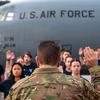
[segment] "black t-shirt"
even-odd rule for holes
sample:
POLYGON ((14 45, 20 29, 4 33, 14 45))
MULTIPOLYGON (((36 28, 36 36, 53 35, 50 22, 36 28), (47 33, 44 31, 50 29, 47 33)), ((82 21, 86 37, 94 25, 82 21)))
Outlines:
POLYGON ((98 61, 98 65, 100 65, 100 58, 98 61))
POLYGON ((36 63, 32 62, 31 63, 30 65, 24 65, 23 68, 24 72, 24 76, 30 76, 31 74, 35 69, 36 67, 37 69, 37 67, 36 63))
POLYGON ((0 83, 0 92, 3 92, 4 93, 4 97, 6 97, 8 94, 11 87, 15 82, 13 79, 10 79, 2 81, 0 83))
POLYGON ((4 73, 4 70, 1 64, 0 67, 0 82, 1 80, 1 75, 5 74, 4 73))
POLYGON ((82 65, 81 68, 80 74, 83 75, 90 75, 90 73, 87 66, 86 65, 82 65))
POLYGON ((66 69, 66 66, 64 62, 62 61, 61 60, 60 65, 61 67, 62 65, 63 73, 67 75, 71 75, 72 72, 68 72, 66 69))
POLYGON ((65 69, 63 73, 66 75, 71 75, 72 73, 73 72, 69 72, 66 70, 65 69))

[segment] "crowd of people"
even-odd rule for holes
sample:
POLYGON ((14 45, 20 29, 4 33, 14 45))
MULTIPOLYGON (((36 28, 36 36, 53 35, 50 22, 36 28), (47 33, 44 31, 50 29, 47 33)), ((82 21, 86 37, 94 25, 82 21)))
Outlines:
MULTIPOLYGON (((39 46, 37 51, 37 55, 35 58, 36 62, 32 61, 32 54, 28 51, 26 51, 22 56, 15 58, 15 54, 12 50, 8 50, 6 54, 6 62, 5 71, 3 71, 3 67, 1 65, 0 68, 0 92, 4 92, 4 98, 6 98, 6 100, 52 100, 80 100, 81 97, 82 99, 83 100, 94 100, 97 96, 97 100, 100 100, 100 93, 99 85, 99 82, 93 85, 98 86, 98 91, 95 91, 95 89, 86 79, 82 78, 81 74, 82 75, 91 75, 91 74, 88 68, 92 66, 99 65, 100 65, 100 48, 95 49, 85 48, 80 48, 79 51, 79 59, 74 58, 71 52, 71 51, 64 49, 60 50, 60 48, 58 44, 57 44, 53 41, 43 41, 45 42, 41 42, 39 46), (90 59, 89 57, 94 58, 95 59, 91 59, 93 63, 91 63, 86 59, 90 59), (80 83, 82 86, 84 82, 84 87, 80 87, 80 83), (80 88, 76 89, 76 85, 80 88), (81 92, 77 94, 77 90, 78 92, 81 91, 81 92), (50 88, 50 91, 46 90, 50 88), (76 91, 76 93, 76 94, 72 94, 75 92, 76 91), (13 89, 11 87, 14 85, 13 89), (54 89, 55 87, 55 90, 51 90, 54 89), (91 94, 94 93, 94 95, 91 94), (74 84, 75 84, 75 85, 71 85, 74 84), (91 89, 89 88, 92 87, 91 89), (74 92, 73 89, 75 90, 74 92)), ((100 73, 98 69, 96 74, 100 73)), ((98 76, 97 80, 100 79, 98 76)))
POLYGON ((19 80, 23 78, 31 75, 31 74, 37 67, 36 63, 32 61, 32 56, 30 52, 28 51, 27 51, 22 55, 24 56, 17 57, 16 59, 15 54, 12 50, 8 50, 6 53, 6 62, 5 71, 3 71, 3 67, 1 66, 0 66, 2 69, 1 71, 0 69, 1 74, 0 75, 1 75, 0 88, 0 92, 3 92, 4 93, 4 97, 5 97, 7 96, 12 85, 13 85, 19 80))

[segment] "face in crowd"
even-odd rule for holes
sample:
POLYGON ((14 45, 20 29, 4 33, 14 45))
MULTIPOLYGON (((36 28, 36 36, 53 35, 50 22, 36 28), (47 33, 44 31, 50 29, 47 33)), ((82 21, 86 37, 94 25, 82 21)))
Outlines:
POLYGON ((71 63, 71 68, 72 74, 76 75, 80 75, 81 65, 80 61, 78 60, 73 60, 71 63))
POLYGON ((22 77, 24 77, 23 72, 23 68, 21 64, 19 63, 14 63, 12 67, 11 74, 13 78, 16 77, 24 78, 22 77))
POLYGON ((70 56, 71 56, 71 52, 68 50, 62 50, 60 54, 60 56, 61 60, 65 61, 66 58, 70 56))
POLYGON ((73 59, 71 58, 73 57, 68 57, 65 59, 65 63, 66 67, 70 68, 70 64, 73 59))
POLYGON ((23 59, 23 60, 25 64, 29 64, 31 62, 32 58, 33 57, 29 54, 24 54, 23 59))

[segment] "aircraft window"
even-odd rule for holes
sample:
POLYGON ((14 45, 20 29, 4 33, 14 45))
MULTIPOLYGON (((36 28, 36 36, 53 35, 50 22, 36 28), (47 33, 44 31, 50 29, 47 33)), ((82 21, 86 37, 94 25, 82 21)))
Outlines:
POLYGON ((13 20, 14 14, 13 12, 10 12, 7 14, 6 21, 10 21, 13 20))
POLYGON ((6 6, 2 8, 1 6, 0 11, 0 21, 10 21, 14 19, 14 12, 15 6, 6 6))

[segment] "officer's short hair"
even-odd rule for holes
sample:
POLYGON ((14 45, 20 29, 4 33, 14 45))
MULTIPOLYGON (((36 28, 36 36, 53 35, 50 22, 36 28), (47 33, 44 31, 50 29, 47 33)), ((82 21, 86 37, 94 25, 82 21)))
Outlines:
POLYGON ((55 64, 59 63, 60 57, 60 47, 58 43, 54 41, 42 41, 39 45, 37 50, 37 54, 39 58, 41 64, 55 65, 55 64))

